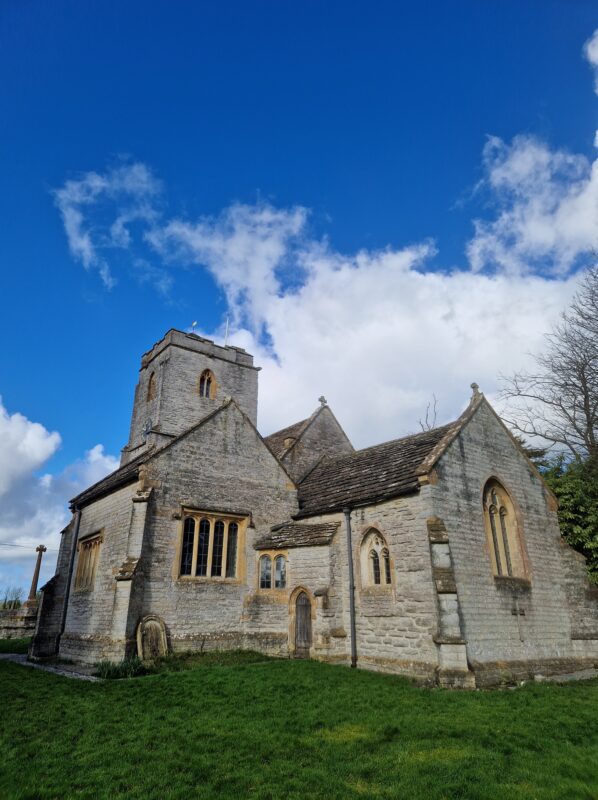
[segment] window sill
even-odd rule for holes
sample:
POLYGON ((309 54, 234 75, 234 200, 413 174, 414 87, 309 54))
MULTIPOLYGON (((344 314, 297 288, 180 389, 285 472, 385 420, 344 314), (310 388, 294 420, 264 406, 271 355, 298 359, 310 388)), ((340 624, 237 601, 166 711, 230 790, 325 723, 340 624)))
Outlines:
POLYGON ((385 584, 383 585, 378 585, 362 587, 361 591, 360 593, 364 596, 372 596, 392 594, 393 590, 393 584, 385 584))
POLYGON ((242 581, 238 578, 225 578, 217 576, 178 576, 176 580, 182 583, 198 583, 221 584, 241 584, 242 581))
POLYGON ((510 576, 496 576, 495 574, 494 579, 495 586, 500 589, 509 589, 517 591, 531 591, 532 585, 530 580, 526 578, 510 576))

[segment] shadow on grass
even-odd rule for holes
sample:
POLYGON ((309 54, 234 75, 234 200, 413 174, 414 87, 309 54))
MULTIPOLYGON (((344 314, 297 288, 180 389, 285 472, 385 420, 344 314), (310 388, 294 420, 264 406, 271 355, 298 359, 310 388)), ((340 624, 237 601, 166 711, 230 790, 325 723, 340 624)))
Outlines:
POLYGON ((96 676, 106 679, 120 679, 174 672, 179 672, 202 667, 235 666, 270 662, 277 660, 254 651, 232 650, 228 651, 189 652, 170 654, 151 661, 143 661, 136 656, 119 662, 103 661, 97 664, 96 676))
POLYGON ((20 638, 0 639, 0 654, 27 654, 31 638, 20 638))

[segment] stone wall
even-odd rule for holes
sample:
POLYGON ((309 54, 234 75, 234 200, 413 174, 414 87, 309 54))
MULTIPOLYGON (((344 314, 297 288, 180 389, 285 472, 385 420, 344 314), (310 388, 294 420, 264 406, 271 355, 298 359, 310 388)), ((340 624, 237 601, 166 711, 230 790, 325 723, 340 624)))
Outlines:
POLYGON ((297 510, 296 489, 289 477, 263 443, 257 432, 244 415, 231 403, 201 426, 176 442, 147 464, 146 481, 154 492, 142 557, 143 589, 140 582, 137 600, 140 615, 155 614, 165 621, 170 648, 180 650, 212 647, 256 647, 270 651, 286 650, 287 625, 281 626, 275 619, 266 624, 264 616, 248 608, 251 604, 249 596, 257 587, 257 555, 253 546, 256 539, 265 535, 273 524, 288 519, 297 510), (179 547, 182 531, 182 508, 241 515, 248 523, 243 529, 246 544, 238 557, 238 579, 179 578, 179 547), (257 614, 263 624, 253 624, 257 614))
POLYGON ((30 606, 24 605, 16 609, 4 609, 0 610, 0 639, 28 638, 33 635, 35 630, 38 608, 36 604, 30 606))
MULTIPOLYGON (((387 502, 355 510, 351 513, 355 591, 357 664, 362 667, 403 674, 431 683, 435 681, 438 664, 438 649, 434 639, 438 631, 438 616, 428 541, 427 520, 430 514, 426 486, 422 492, 387 502), (372 527, 378 530, 384 538, 390 552, 392 579, 391 586, 370 586, 362 568, 361 548, 363 540, 372 527)), ((322 613, 321 630, 328 642, 328 648, 321 642, 314 655, 323 659, 350 662, 349 580, 345 522, 342 513, 311 518, 310 522, 339 520, 341 524, 331 546, 331 564, 333 571, 326 614, 322 613)))
POLYGON ((353 452, 353 447, 329 408, 325 406, 317 414, 304 433, 292 448, 286 452, 283 458, 283 464, 291 476, 296 481, 300 481, 324 455, 336 456, 353 452))
POLYGON ((120 489, 105 497, 99 499, 82 509, 78 540, 97 533, 103 535, 93 586, 89 589, 76 589, 75 584, 79 554, 75 557, 65 629, 60 641, 60 657, 69 659, 93 662, 106 658, 119 659, 125 656, 126 643, 123 636, 113 638, 112 629, 117 588, 116 577, 126 559, 130 531, 134 516, 134 505, 132 501, 138 487, 134 484, 120 489))
POLYGON ((443 520, 449 538, 469 663, 475 672, 477 685, 528 677, 533 674, 569 671, 593 664, 589 646, 583 656, 572 645, 573 619, 567 586, 582 581, 582 570, 578 567, 576 576, 568 579, 554 500, 533 468, 527 461, 488 405, 484 401, 441 458, 428 488, 435 515, 443 520), (509 492, 517 510, 528 581, 493 577, 483 517, 482 494, 487 480, 496 477, 509 492))
POLYGON ((180 434, 221 405, 226 397, 233 397, 245 414, 256 424, 257 416, 258 369, 253 366, 253 356, 235 347, 221 347, 210 341, 194 335, 172 330, 147 353, 143 356, 139 379, 135 392, 134 404, 128 445, 123 452, 121 464, 125 463, 145 451, 144 429, 150 419, 152 427, 161 433, 161 444, 166 443, 166 434, 172 436, 180 434), (211 369, 216 379, 216 398, 199 397, 199 378, 204 369, 211 369), (148 401, 148 382, 154 373, 155 389, 154 399, 148 401))

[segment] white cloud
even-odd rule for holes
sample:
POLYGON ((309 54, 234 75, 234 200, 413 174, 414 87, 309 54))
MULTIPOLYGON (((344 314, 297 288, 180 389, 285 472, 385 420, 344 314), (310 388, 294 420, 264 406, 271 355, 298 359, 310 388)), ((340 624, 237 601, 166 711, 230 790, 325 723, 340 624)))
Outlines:
POLYGON ((97 269, 106 287, 111 289, 116 282, 103 253, 107 250, 116 248, 127 249, 131 243, 130 225, 135 222, 152 223, 158 216, 153 204, 161 190, 161 183, 157 180, 148 166, 142 163, 125 164, 109 169, 104 173, 88 172, 76 179, 67 180, 64 186, 54 191, 55 202, 61 214, 71 254, 87 269, 97 269), (98 218, 99 209, 106 204, 109 208, 107 219, 100 224, 98 218))
MULTIPOLYGON (((270 261, 267 274, 261 261, 254 275, 252 229, 256 209, 237 206, 234 219, 244 233, 236 252, 237 273, 230 264, 223 282, 238 285, 237 302, 248 303, 257 295, 260 303, 238 315, 254 322, 253 327, 234 330, 230 340, 254 353, 260 367, 260 428, 267 433, 308 415, 317 405, 317 397, 323 392, 357 446, 362 446, 415 431, 433 392, 439 400, 439 423, 455 417, 469 398, 469 384, 475 379, 490 396, 496 391, 498 374, 525 365, 528 352, 541 346, 543 335, 574 292, 575 278, 557 281, 534 275, 482 275, 468 270, 445 273, 430 270, 428 264, 435 251, 429 243, 399 250, 363 251, 349 257, 308 238, 304 224, 287 237, 288 219, 282 211, 269 214, 282 228, 272 233, 278 255, 270 261), (276 279, 281 264, 287 269, 294 263, 299 280, 285 290, 276 279)), ((202 221, 201 247, 194 260, 204 262, 219 283, 219 250, 210 248, 210 230, 219 242, 218 225, 202 221)), ((176 248, 175 229, 170 230, 169 243, 176 248)), ((192 240, 184 229, 185 247, 192 247, 192 240)), ((263 231, 254 232, 263 244, 263 231)))
POLYGON ((35 547, 42 543, 49 549, 43 560, 42 583, 53 574, 60 540, 60 532, 69 521, 68 500, 84 488, 94 483, 118 466, 118 460, 104 452, 102 445, 97 445, 85 453, 84 458, 76 462, 57 475, 47 474, 38 477, 37 472, 54 454, 60 443, 59 433, 47 431, 43 425, 29 420, 21 414, 9 414, 0 402, 0 496, 0 588, 10 585, 19 585, 28 590, 36 557, 35 547))
MULTIPOLYGON (((203 218, 194 223, 175 218, 162 228, 155 228, 146 234, 147 241, 167 259, 194 263, 206 266, 225 293, 236 323, 247 319, 255 330, 262 322, 271 298, 279 291, 281 274, 285 269, 291 256, 290 247, 304 229, 308 211, 301 207, 279 209, 267 204, 251 205, 233 204, 217 218, 203 218)), ((292 265, 296 268, 300 265, 296 262, 292 265)))
POLYGON ((598 245, 598 160, 591 163, 583 156, 552 149, 539 140, 528 136, 517 136, 510 145, 495 137, 490 137, 484 149, 485 176, 483 184, 490 192, 492 201, 498 206, 498 215, 492 220, 474 220, 475 236, 468 244, 467 253, 472 269, 476 271, 491 267, 514 275, 540 271, 557 276, 566 275, 598 245))
POLYGON ((595 75, 595 82, 594 86, 596 94, 598 94, 598 29, 596 29, 590 38, 585 44, 583 49, 584 55, 593 68, 595 75))
POLYGON ((32 422, 18 412, 10 415, 4 406, 0 396, 0 440, 3 444, 0 448, 0 496, 5 495, 16 482, 32 471, 37 469, 54 454, 60 445, 61 441, 58 432, 49 432, 41 424, 32 422))

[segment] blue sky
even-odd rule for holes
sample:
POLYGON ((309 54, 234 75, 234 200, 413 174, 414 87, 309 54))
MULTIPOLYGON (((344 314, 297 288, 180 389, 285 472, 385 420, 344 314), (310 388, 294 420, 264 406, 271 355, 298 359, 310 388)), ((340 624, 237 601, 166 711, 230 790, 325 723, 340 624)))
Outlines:
MULTIPOLYGON (((596 222, 595 133, 598 123, 598 99, 594 90, 598 53, 586 46, 598 25, 595 3, 578 0, 510 2, 317 2, 287 3, 45 2, 6 0, 0 7, 0 270, 0 323, 4 344, 0 373, 6 444, 0 467, 0 542, 58 541, 49 528, 63 522, 68 492, 113 467, 125 442, 139 357, 170 327, 187 328, 194 319, 203 333, 221 338, 226 315, 230 315, 233 340, 251 349, 262 364, 260 425, 265 433, 310 413, 323 391, 356 443, 364 445, 413 430, 433 392, 438 396, 440 418, 451 418, 466 400, 469 380, 477 379, 492 396, 500 373, 520 366, 572 294, 576 272, 586 262, 596 222), (53 514, 43 519, 32 497, 42 479, 53 514), (373 389, 368 401, 351 389, 361 380, 373 389)), ((0 549, 0 583, 20 578, 21 561, 3 562, 0 549)))

